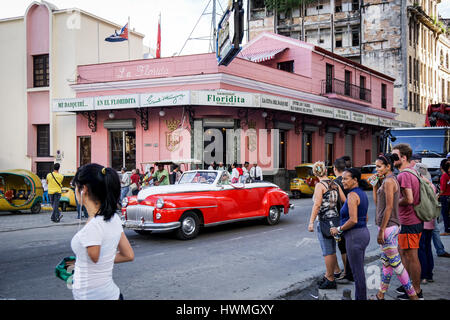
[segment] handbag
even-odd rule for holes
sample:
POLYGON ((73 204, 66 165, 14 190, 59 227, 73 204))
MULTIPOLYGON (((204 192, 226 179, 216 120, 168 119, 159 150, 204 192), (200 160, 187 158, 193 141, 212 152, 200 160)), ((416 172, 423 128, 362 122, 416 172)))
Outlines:
POLYGON ((62 259, 59 264, 55 267, 55 273, 56 277, 66 282, 71 284, 72 282, 74 272, 73 268, 69 268, 66 264, 66 262, 73 261, 77 260, 75 256, 70 256, 62 259))
POLYGON ((135 191, 137 188, 137 184, 136 183, 132 183, 130 186, 130 190, 133 191, 135 191))
POLYGON ((337 228, 340 224, 340 217, 338 216, 336 217, 319 219, 320 232, 321 231, 323 236, 328 239, 334 238, 332 234, 331 236, 330 228, 334 227, 337 228))

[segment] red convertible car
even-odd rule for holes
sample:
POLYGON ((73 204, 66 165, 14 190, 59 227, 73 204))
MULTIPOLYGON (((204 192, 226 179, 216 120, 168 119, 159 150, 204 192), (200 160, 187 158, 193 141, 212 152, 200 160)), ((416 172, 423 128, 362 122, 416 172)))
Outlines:
POLYGON ((274 225, 278 223, 282 213, 286 214, 294 206, 289 204, 288 194, 272 183, 266 182, 259 182, 243 184, 230 184, 230 174, 226 171, 210 170, 195 170, 184 172, 177 184, 162 186, 154 186, 141 190, 138 195, 125 198, 122 203, 122 221, 123 227, 135 230, 138 234, 144 234, 154 231, 166 231, 175 230, 178 239, 187 240, 195 238, 198 234, 201 226, 207 227, 227 223, 251 219, 264 219, 268 225, 274 225))

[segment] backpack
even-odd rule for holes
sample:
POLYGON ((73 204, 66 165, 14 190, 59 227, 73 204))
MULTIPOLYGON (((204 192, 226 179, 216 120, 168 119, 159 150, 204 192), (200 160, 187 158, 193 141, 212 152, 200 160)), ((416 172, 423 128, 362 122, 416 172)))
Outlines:
POLYGON ((413 170, 409 169, 403 170, 411 173, 419 179, 420 187, 420 203, 414 206, 414 210, 418 218, 423 221, 427 222, 432 220, 435 218, 439 217, 441 211, 440 204, 437 199, 437 197, 433 189, 429 183, 424 178, 420 176, 413 170))

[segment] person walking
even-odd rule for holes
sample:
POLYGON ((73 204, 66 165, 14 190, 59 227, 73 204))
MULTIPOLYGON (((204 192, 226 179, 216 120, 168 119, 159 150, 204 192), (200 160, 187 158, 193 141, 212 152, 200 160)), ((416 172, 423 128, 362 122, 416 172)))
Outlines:
POLYGON ((443 173, 440 179, 440 187, 439 200, 441 203, 441 214, 443 219, 444 225, 444 232, 439 235, 443 236, 450 236, 450 219, 449 217, 450 207, 449 203, 450 199, 450 176, 449 172, 450 168, 450 162, 444 162, 442 169, 443 173))
POLYGON ((231 179, 231 183, 238 183, 239 181, 240 174, 238 170, 238 165, 235 163, 233 163, 232 166, 231 179))
POLYGON ((44 191, 43 196, 43 203, 46 205, 50 203, 49 199, 48 190, 48 186, 46 178, 42 177, 41 182, 44 191))
POLYGON ((140 185, 140 177, 138 169, 133 169, 132 172, 132 174, 130 178, 131 185, 130 186, 132 194, 132 195, 136 195, 139 193, 140 185))
POLYGON ((378 180, 377 184, 373 188, 373 195, 376 208, 375 224, 378 226, 378 232, 377 241, 381 248, 382 253, 380 259, 383 266, 380 288, 373 300, 384 300, 393 274, 395 272, 406 293, 407 293, 411 300, 418 300, 417 296, 407 271, 403 266, 400 255, 398 251, 398 238, 400 223, 398 217, 398 206, 400 195, 400 187, 396 177, 393 171, 394 165, 394 161, 399 159, 396 154, 380 154, 375 161, 378 180))
POLYGON ((60 165, 58 162, 53 165, 53 172, 47 173, 46 179, 48 186, 48 192, 51 205, 53 209, 51 217, 51 221, 56 223, 60 222, 60 221, 63 216, 59 210, 59 202, 61 197, 62 189, 62 183, 64 176, 59 173, 60 165))
POLYGON ((318 283, 320 289, 334 289, 337 287, 334 275, 337 266, 336 247, 336 242, 331 234, 323 234, 329 226, 330 221, 335 221, 337 226, 339 219, 339 214, 337 210, 337 203, 339 198, 345 202, 345 195, 338 185, 328 178, 326 165, 322 162, 317 162, 312 166, 313 173, 319 180, 315 187, 313 198, 314 204, 311 213, 308 228, 308 232, 314 232, 314 222, 318 220, 316 227, 317 236, 320 244, 325 262, 326 272, 323 278, 318 283), (321 224, 325 225, 324 230, 321 226, 321 224))
POLYGON ((250 170, 250 179, 251 177, 253 182, 258 181, 263 181, 263 176, 261 167, 258 166, 257 162, 255 162, 254 161, 253 166, 250 170))
POLYGON ((364 264, 365 252, 370 240, 370 234, 367 225, 368 199, 366 194, 359 186, 361 179, 361 175, 360 171, 354 168, 344 170, 342 182, 346 190, 348 190, 348 196, 340 212, 340 226, 331 228, 330 232, 334 236, 345 236, 347 257, 351 267, 355 283, 355 300, 367 300, 367 294, 366 281, 364 269, 364 264))
POLYGON ((164 185, 168 185, 170 184, 169 179, 169 174, 167 170, 165 168, 164 170, 164 165, 165 164, 159 163, 157 165, 158 170, 155 171, 154 178, 154 184, 155 186, 164 185))
MULTIPOLYGON (((399 203, 399 210, 398 214, 401 227, 398 238, 399 250, 402 262, 407 270, 412 282, 415 291, 419 299, 423 300, 423 294, 420 286, 421 268, 418 253, 420 239, 423 229, 423 221, 420 220, 414 210, 414 207, 420 203, 420 183, 418 178, 404 169, 414 170, 410 162, 412 154, 412 150, 409 144, 398 144, 393 147, 393 153, 397 154, 399 160, 394 161, 394 165, 398 168, 400 172, 397 177, 401 191, 399 203)), ((403 300, 409 300, 409 296, 404 290, 403 285, 396 290, 399 295, 397 298, 403 300)))
MULTIPOLYGON (((344 266, 344 271, 339 274, 339 270, 335 270, 335 276, 340 284, 340 282, 354 281, 350 265, 347 258, 346 250, 345 237, 342 237, 340 241, 338 241, 338 247, 341 254, 342 261, 344 266)), ((346 164, 344 158, 339 158, 335 160, 333 166, 333 170, 336 177, 334 180, 335 184, 336 182, 342 190, 346 198, 348 193, 344 188, 342 181, 342 174, 346 168, 346 164)), ((343 201, 338 201, 337 206, 338 213, 345 202, 346 199, 343 201)))
POLYGON ((72 292, 75 300, 123 300, 123 296, 118 287, 114 282, 112 276, 114 264, 134 260, 134 252, 123 230, 120 217, 116 213, 118 207, 121 190, 119 176, 115 170, 94 163, 83 166, 77 171, 74 179, 75 193, 79 203, 87 208, 89 217, 84 227, 74 235, 71 241, 71 247, 76 256, 72 292))
POLYGON ((122 201, 127 195, 129 191, 129 187, 131 183, 130 177, 129 176, 126 172, 126 168, 122 168, 121 171, 121 177, 120 181, 121 189, 120 199, 120 203, 121 205, 122 201))

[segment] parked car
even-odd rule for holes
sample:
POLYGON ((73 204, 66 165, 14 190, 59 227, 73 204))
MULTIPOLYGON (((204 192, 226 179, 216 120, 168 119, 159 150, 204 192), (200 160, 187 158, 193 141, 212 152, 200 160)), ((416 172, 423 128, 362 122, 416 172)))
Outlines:
POLYGON ((43 189, 41 181, 37 175, 30 171, 22 169, 15 169, 11 170, 0 171, 0 211, 12 211, 31 210, 31 213, 38 214, 41 210, 41 204, 43 200, 43 189))
MULTIPOLYGON (((290 190, 294 198, 298 199, 305 195, 311 195, 314 193, 315 185, 319 181, 317 177, 312 173, 313 163, 306 163, 295 167, 297 175, 297 177, 292 180, 290 184, 290 190)), ((328 177, 331 179, 335 179, 334 173, 333 171, 333 167, 327 167, 328 171, 328 177)))
POLYGON ((186 240, 195 238, 198 234, 201 226, 208 227, 226 223, 252 219, 264 219, 267 224, 274 225, 278 223, 282 213, 286 214, 294 206, 289 204, 289 195, 276 185, 268 182, 260 182, 244 184, 239 183, 235 184, 230 183, 231 179, 228 172, 216 170, 193 170, 184 172, 177 184, 173 185, 147 187, 140 191, 138 195, 124 198, 122 205, 122 217, 123 227, 135 230, 138 234, 144 234, 154 231, 174 231, 179 239, 186 240))
POLYGON ((62 211, 66 211, 69 207, 76 208, 75 192, 73 187, 70 184, 73 179, 75 174, 64 174, 63 182, 62 183, 61 196, 59 204, 61 208, 62 211))
POLYGON ((373 164, 369 164, 371 165, 366 165, 361 167, 361 180, 363 180, 368 183, 364 183, 361 187, 364 189, 372 189, 372 185, 369 183, 368 178, 377 173, 376 170, 376 166, 373 164))

